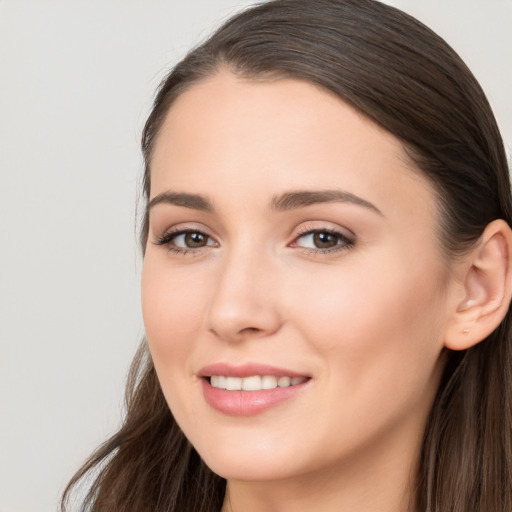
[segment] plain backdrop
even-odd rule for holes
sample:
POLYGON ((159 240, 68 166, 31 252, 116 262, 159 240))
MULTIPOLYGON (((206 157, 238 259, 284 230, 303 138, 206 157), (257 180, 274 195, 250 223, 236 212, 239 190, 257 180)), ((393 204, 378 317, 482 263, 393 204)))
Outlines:
MULTIPOLYGON (((252 2, 240 0, 0 0, 0 512, 41 512, 57 510, 58 495, 82 460, 119 425, 125 374, 143 331, 139 301, 140 260, 135 234, 135 208, 142 165, 139 149, 140 133, 156 87, 166 70, 225 17, 252 2)), ((483 86, 495 110, 510 154, 512 139, 512 0, 398 0, 389 2, 413 14, 444 36, 468 63, 483 86)))

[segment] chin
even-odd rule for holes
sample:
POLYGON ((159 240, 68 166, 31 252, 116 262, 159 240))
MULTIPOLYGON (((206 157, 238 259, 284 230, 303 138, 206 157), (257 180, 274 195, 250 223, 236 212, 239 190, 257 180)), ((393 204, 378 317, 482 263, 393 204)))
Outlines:
POLYGON ((241 460, 241 456, 234 459, 226 457, 221 460, 217 459, 213 460, 205 460, 205 462, 212 471, 226 480, 247 481, 274 481, 284 479, 291 476, 288 466, 277 460, 267 456, 265 461, 257 460, 241 460), (284 470, 286 467, 288 471, 284 470))
POLYGON ((249 440, 243 443, 235 442, 227 440, 223 442, 210 440, 207 446, 201 445, 195 447, 202 459, 213 472, 226 479, 244 481, 255 481, 278 480, 289 477, 296 473, 302 473, 300 461, 297 456, 299 449, 292 450, 288 447, 273 443, 262 443, 260 438, 260 442, 249 440))

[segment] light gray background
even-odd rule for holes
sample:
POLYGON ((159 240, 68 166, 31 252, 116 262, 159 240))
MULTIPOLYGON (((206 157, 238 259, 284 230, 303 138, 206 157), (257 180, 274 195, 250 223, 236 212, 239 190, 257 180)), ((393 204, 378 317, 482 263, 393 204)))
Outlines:
MULTIPOLYGON (((80 463, 116 427, 120 418, 123 385, 128 365, 143 331, 139 303, 140 262, 134 234, 135 205, 140 175, 139 135, 155 89, 166 69, 211 30, 216 23, 251 1, 219 0, 0 0, 0 512, 55 511, 59 493, 80 463)), ((468 62, 481 82, 495 110, 510 152, 512 141, 512 0, 398 0, 389 2, 411 13, 442 34, 468 62)))

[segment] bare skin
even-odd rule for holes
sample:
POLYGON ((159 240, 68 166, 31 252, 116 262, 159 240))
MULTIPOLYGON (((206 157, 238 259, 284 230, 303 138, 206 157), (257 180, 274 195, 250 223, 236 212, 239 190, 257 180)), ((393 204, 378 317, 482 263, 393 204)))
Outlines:
MULTIPOLYGON (((224 71, 184 92, 171 108, 160 133, 152 160, 150 226, 142 282, 144 318, 149 345, 166 400, 182 430, 211 469, 228 480, 228 491, 222 512, 340 512, 413 512, 415 478, 423 433, 443 367, 443 347, 458 340, 460 314, 468 300, 467 276, 470 260, 447 266, 436 234, 437 216, 433 188, 408 161, 400 142, 332 95, 308 83, 293 80, 247 81, 224 71), (226 414, 205 401, 203 367, 218 363, 272 365, 308 378, 304 386, 291 398, 250 416, 226 414)), ((493 261, 505 261, 511 238, 501 225, 489 235, 493 261)), ((479 341, 465 335, 463 343, 479 341)))

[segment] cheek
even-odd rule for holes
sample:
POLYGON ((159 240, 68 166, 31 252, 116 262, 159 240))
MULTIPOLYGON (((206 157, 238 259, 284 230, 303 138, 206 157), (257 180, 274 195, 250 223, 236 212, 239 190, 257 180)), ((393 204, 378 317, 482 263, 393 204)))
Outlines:
POLYGON ((315 405, 318 422, 315 426, 323 433, 322 437, 331 440, 329 448, 333 453, 348 446, 356 447, 361 439, 372 439, 380 435, 390 427, 401 425, 414 425, 410 431, 422 429, 439 382, 441 365, 439 355, 441 351, 442 297, 435 276, 427 273, 432 280, 424 279, 425 271, 418 272, 410 265, 398 262, 396 266, 386 265, 387 272, 373 271, 367 268, 361 273, 354 268, 340 273, 338 277, 317 272, 314 280, 304 281, 294 296, 302 298, 295 303, 297 324, 312 353, 312 360, 321 361, 318 400, 315 405))
POLYGON ((164 396, 178 424, 189 433, 193 433, 194 418, 198 418, 197 403, 198 385, 191 390, 191 384, 197 383, 191 363, 197 338, 204 324, 203 314, 209 281, 198 273, 183 269, 171 268, 164 255, 146 253, 142 275, 141 289, 143 314, 146 336, 152 359, 164 396), (195 394, 196 400, 192 399, 191 392, 195 394))
POLYGON ((178 269, 171 270, 164 257, 158 255, 146 254, 142 275, 142 308, 146 335, 157 371, 159 367, 174 363, 178 364, 181 359, 190 349, 191 345, 190 341, 201 328, 203 324, 204 299, 207 294, 208 284, 200 274, 178 269))
POLYGON ((441 268, 438 263, 424 267, 425 262, 411 264, 395 256, 387 258, 381 257, 380 261, 389 263, 373 267, 361 265, 356 268, 349 265, 338 272, 316 272, 314 280, 304 281, 301 292, 295 291, 295 296, 301 296, 295 318, 300 319, 301 330, 312 347, 331 363, 329 369, 335 379, 344 379, 343 386, 355 391, 381 381, 389 385, 423 385, 428 381, 442 347, 443 303, 441 268))

